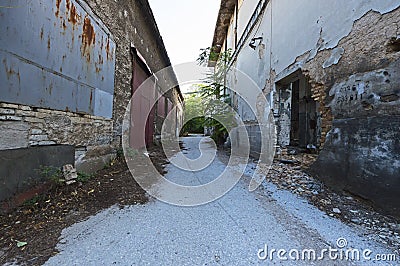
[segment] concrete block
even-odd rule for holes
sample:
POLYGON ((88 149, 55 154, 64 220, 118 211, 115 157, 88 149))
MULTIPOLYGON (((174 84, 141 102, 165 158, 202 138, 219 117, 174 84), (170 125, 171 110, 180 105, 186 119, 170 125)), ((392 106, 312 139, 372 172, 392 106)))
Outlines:
POLYGON ((0 201, 7 199, 18 193, 22 193, 37 184, 46 181, 42 174, 40 172, 40 167, 53 167, 60 168, 67 164, 74 164, 74 147, 66 145, 59 146, 35 147, 22 149, 6 150, 0 150, 0 185, 0 201))
POLYGON ((377 207, 396 216, 399 216, 400 204, 398 191, 400 190, 400 147, 397 140, 400 139, 400 121, 399 117, 387 116, 374 117, 353 119, 336 119, 333 123, 333 128, 327 136, 324 148, 321 152, 317 160, 312 166, 310 172, 318 177, 329 185, 340 190, 345 189, 363 198, 368 199, 377 207))
POLYGON ((1 134, 0 143, 0 150, 2 150, 24 148, 28 147, 28 136, 30 127, 28 123, 18 121, 14 122, 8 121, 0 121, 0 130, 1 134))

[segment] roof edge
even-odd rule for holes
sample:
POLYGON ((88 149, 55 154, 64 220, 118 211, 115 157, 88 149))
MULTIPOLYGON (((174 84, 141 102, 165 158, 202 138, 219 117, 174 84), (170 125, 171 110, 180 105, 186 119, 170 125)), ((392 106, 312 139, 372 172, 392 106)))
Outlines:
MULTIPOLYGON (((237 0, 221 0, 221 3, 219 12, 215 28, 213 40, 212 44, 212 48, 215 53, 218 54, 220 53, 225 39, 226 38, 231 19, 235 11, 235 8, 237 4, 237 0)), ((215 65, 215 61, 210 61, 208 66, 213 66, 215 65)))

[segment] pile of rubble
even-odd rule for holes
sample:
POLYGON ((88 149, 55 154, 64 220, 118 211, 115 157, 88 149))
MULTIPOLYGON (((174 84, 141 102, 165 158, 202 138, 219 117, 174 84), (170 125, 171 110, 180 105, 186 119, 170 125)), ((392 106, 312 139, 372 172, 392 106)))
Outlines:
POLYGON ((281 151, 277 156, 267 177, 267 181, 274 183, 280 189, 288 190, 305 198, 312 204, 316 206, 330 216, 335 217, 349 224, 360 227, 365 230, 365 235, 369 238, 389 246, 398 252, 400 247, 400 221, 392 217, 383 215, 374 210, 375 209, 362 199, 350 194, 342 193, 337 193, 328 188, 320 181, 307 174, 305 171, 315 160, 317 156, 313 154, 297 154, 294 152, 281 151))

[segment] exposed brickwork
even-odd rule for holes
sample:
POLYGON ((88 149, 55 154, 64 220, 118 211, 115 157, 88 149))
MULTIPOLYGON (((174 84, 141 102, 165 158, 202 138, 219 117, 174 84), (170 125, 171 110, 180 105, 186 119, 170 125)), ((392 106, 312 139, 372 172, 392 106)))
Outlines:
POLYGON ((393 47, 393 42, 400 34, 400 8, 386 14, 370 11, 354 23, 353 27, 349 35, 340 40, 336 48, 343 48, 344 52, 337 64, 324 68, 322 67, 332 55, 333 49, 320 51, 314 58, 304 64, 303 70, 309 79, 312 85, 313 98, 320 103, 321 120, 321 142, 324 146, 316 162, 310 170, 333 187, 339 189, 344 189, 372 201, 378 207, 394 215, 398 215, 400 207, 398 199, 398 191, 400 184, 398 175, 400 158, 400 152, 398 144, 398 125, 400 97, 399 83, 400 77, 400 52, 393 47))
POLYGON ((333 84, 356 73, 361 73, 386 67, 392 62, 399 57, 399 53, 391 50, 389 44, 391 39, 400 35, 400 7, 394 11, 383 15, 377 12, 371 11, 355 22, 351 33, 340 41, 337 47, 342 47, 345 51, 338 64, 325 69, 321 67, 331 54, 329 50, 324 50, 318 53, 315 58, 307 62, 303 67, 303 71, 310 80, 312 86, 313 98, 320 103, 321 123, 321 149, 325 142, 327 133, 331 130, 334 117, 330 109, 327 105, 331 100, 328 95, 333 84))

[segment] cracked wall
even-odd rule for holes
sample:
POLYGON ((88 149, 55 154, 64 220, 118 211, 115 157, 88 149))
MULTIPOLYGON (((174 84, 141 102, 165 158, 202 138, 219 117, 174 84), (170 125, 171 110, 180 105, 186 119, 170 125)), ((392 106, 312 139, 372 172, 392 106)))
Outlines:
POLYGON ((305 63, 304 68, 310 77, 322 85, 315 87, 314 93, 323 95, 324 111, 330 115, 325 117, 324 122, 332 125, 324 129, 324 148, 311 170, 315 174, 335 188, 345 190, 372 201, 377 206, 393 214, 398 215, 400 206, 398 195, 400 187, 400 130, 400 65, 399 52, 392 49, 391 41, 400 35, 400 8, 383 15, 372 10, 355 22, 349 35, 342 39, 334 49, 318 53, 313 60, 305 63), (334 64, 326 63, 332 61, 332 57, 337 57, 334 64), (339 56, 336 52, 339 48, 342 51, 339 56))
MULTIPOLYGON (((249 75, 265 93, 275 116, 281 145, 287 145, 290 123, 290 97, 281 101, 280 94, 288 92, 278 85, 288 77, 299 71, 307 77, 311 86, 312 97, 318 104, 318 142, 321 152, 312 169, 315 174, 335 188, 345 190, 372 201, 375 205, 393 214, 399 214, 400 202, 397 193, 400 188, 399 114, 400 80, 399 70, 400 3, 396 1, 343 1, 323 2, 315 0, 310 1, 272 0, 249 35, 248 43, 252 37, 264 37, 255 50, 246 45, 242 48, 234 60, 233 66, 249 75), (283 103, 283 112, 279 111, 283 103)), ((242 105, 238 100, 240 114, 246 112, 246 106, 242 105)), ((253 121, 244 119, 250 127, 253 121)))

